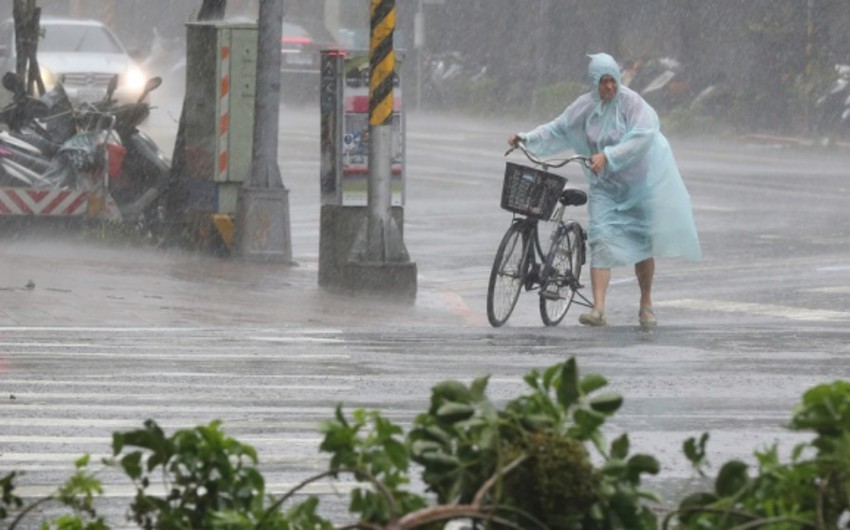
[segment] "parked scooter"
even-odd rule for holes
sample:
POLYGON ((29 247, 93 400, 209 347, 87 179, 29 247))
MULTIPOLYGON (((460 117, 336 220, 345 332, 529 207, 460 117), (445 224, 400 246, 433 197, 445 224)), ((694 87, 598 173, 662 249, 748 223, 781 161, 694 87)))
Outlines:
POLYGON ((0 178, 7 180, 16 179, 18 186, 68 186, 69 172, 56 172, 57 159, 66 158, 68 151, 78 154, 91 155, 92 159, 108 166, 108 190, 124 221, 135 225, 150 235, 162 217, 157 200, 167 184, 170 172, 170 162, 151 139, 137 128, 149 115, 151 107, 147 101, 148 94, 160 85, 161 77, 151 78, 136 102, 119 105, 112 99, 118 82, 117 77, 112 80, 103 100, 74 109, 60 83, 40 100, 27 96, 21 78, 10 72, 3 79, 4 86, 16 96, 13 104, 0 112, 0 121, 7 124, 9 131, 0 137, 0 160, 0 170, 12 168, 0 174, 0 178), (106 151, 106 156, 86 152, 97 148, 90 135, 96 131, 106 135, 97 145, 106 151))
POLYGON ((159 76, 149 79, 142 93, 136 102, 116 106, 112 99, 115 85, 110 84, 105 100, 99 105, 93 107, 99 111, 111 113, 116 117, 113 130, 124 149, 120 166, 119 177, 112 180, 110 184, 110 190, 126 221, 135 223, 147 219, 148 223, 160 217, 157 213, 159 198, 167 185, 170 173, 170 161, 151 138, 138 128, 149 116, 151 107, 147 100, 149 93, 161 85, 162 80, 159 76))
POLYGON ((624 71, 624 84, 638 92, 652 105, 660 112, 668 111, 688 101, 690 97, 692 88, 685 70, 680 62, 667 56, 645 62, 639 61, 624 71))
MULTIPOLYGON (((0 186, 34 186, 47 185, 42 176, 50 169, 50 160, 56 151, 47 154, 26 137, 30 135, 21 133, 31 124, 38 124, 37 119, 42 118, 49 113, 49 108, 45 103, 28 95, 22 79, 16 74, 10 72, 2 77, 2 85, 13 94, 13 102, 0 111, 0 123, 5 123, 8 130, 0 131, 0 186)), ((32 135, 41 142, 41 137, 37 134, 32 135)))

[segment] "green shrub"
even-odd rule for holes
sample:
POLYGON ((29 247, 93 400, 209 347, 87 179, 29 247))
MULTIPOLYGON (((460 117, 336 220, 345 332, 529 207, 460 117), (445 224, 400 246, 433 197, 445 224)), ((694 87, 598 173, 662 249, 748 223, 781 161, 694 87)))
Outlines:
MULTIPOLYGON (((714 491, 695 493, 682 500, 677 511, 666 517, 664 528, 677 516, 681 528, 692 529, 714 528, 837 529, 841 520, 845 529, 850 515, 850 382, 839 381, 817 386, 804 393, 802 402, 795 408, 789 427, 797 431, 813 431, 817 436, 811 441, 794 446, 789 462, 781 463, 776 445, 755 453, 758 464, 757 472, 751 476, 748 465, 738 460, 729 461, 722 466, 716 478, 714 491)), ((702 467, 704 450, 693 451, 694 441, 688 440, 685 453, 698 470, 702 467)), ((700 445, 704 448, 707 434, 700 445)))
MULTIPOLYGON (((311 496, 282 510, 297 492, 314 481, 350 473, 359 484, 351 492, 349 511, 358 522, 345 528, 384 530, 440 530, 448 519, 472 518, 478 528, 524 530, 654 530, 659 527, 657 496, 641 487, 642 475, 658 473, 660 465, 652 455, 631 454, 627 433, 607 443, 601 427, 623 405, 621 395, 599 391, 608 384, 604 377, 593 373, 580 377, 574 358, 540 372, 534 370, 524 377, 530 391, 498 406, 487 397, 487 377, 470 382, 446 381, 433 386, 428 410, 417 416, 409 432, 382 417, 379 411, 355 410, 348 419, 339 405, 333 418, 323 423, 321 450, 331 455, 328 470, 307 479, 276 500, 267 495, 254 449, 223 434, 217 421, 193 429, 179 430, 169 437, 151 419, 139 430, 113 434, 113 456, 102 463, 121 468, 137 488, 127 519, 146 529, 207 529, 332 530, 332 523, 319 514, 319 499, 311 496), (408 490, 414 461, 428 490, 436 496, 437 504, 430 504, 425 496, 408 490)), ((757 469, 735 458, 721 466, 711 490, 690 494, 660 521, 663 529, 828 529, 847 528, 850 517, 850 382, 838 381, 809 389, 794 410, 789 429, 814 432, 814 439, 794 447, 789 462, 781 462, 777 445, 755 452, 757 469)), ((14 529, 39 506, 52 501, 66 507, 68 511, 42 523, 44 530, 108 530, 93 501, 103 491, 96 474, 88 471, 89 457, 78 459, 76 472, 52 495, 26 505, 14 492, 18 471, 1 478, 0 520, 11 519, 8 529, 14 529)), ((684 441, 684 453, 696 472, 705 477, 707 434, 684 441)))

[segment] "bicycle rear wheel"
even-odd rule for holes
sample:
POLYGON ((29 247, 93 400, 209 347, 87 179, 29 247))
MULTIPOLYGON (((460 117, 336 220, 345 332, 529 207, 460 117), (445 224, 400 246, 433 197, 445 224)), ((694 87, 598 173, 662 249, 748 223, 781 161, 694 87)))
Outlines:
POLYGON ((541 318, 546 326, 554 326, 560 323, 568 311, 573 301, 576 291, 580 286, 579 282, 582 264, 584 260, 584 248, 580 225, 574 224, 569 226, 563 225, 559 228, 559 232, 547 255, 543 272, 539 304, 541 318))
POLYGON ((487 313, 490 324, 494 327, 498 327, 504 324, 510 316, 516 304, 521 289, 524 283, 525 271, 527 264, 526 258, 528 239, 523 237, 523 228, 521 223, 514 223, 505 234, 497 251, 491 271, 488 288, 487 301, 487 313))

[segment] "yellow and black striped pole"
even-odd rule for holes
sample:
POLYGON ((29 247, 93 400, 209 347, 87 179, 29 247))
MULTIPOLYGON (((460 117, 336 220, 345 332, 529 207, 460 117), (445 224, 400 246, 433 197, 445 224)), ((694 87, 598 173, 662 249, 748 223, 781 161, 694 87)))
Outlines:
POLYGON ((409 259, 398 229, 394 227, 391 215, 392 181, 392 149, 394 104, 393 97, 395 70, 395 58, 393 46, 393 35, 396 19, 395 0, 371 0, 369 108, 369 167, 367 205, 369 210, 367 245, 367 257, 372 262, 405 261, 409 259))
POLYGON ((393 43, 393 36, 396 20, 395 0, 372 0, 371 5, 370 62, 370 126, 391 125, 393 109, 393 81, 395 66, 395 59, 393 43))
POLYGON ((396 295, 407 301, 415 300, 417 270, 404 245, 401 226, 402 217, 397 225, 391 212, 392 202, 393 152, 392 143, 395 133, 401 142, 402 118, 400 109, 396 121, 393 91, 397 78, 393 41, 396 13, 394 0, 371 0, 371 16, 369 58, 370 73, 369 90, 369 151, 367 193, 367 216, 354 238, 349 257, 342 270, 343 283, 353 292, 366 292, 396 295))

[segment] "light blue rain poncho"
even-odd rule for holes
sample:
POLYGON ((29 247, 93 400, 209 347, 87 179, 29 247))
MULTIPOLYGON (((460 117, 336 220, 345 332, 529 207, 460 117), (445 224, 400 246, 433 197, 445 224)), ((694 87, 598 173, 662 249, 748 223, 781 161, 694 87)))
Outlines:
POLYGON ((680 175, 667 139, 662 135, 657 114, 637 93, 620 84, 620 72, 616 61, 608 54, 590 55, 589 75, 593 90, 579 97, 556 119, 529 132, 520 134, 529 150, 539 156, 547 156, 569 148, 586 157, 602 151, 608 160, 605 169, 597 175, 585 169, 589 185, 589 217, 588 240, 591 252, 591 266, 595 268, 609 268, 637 263, 651 257, 680 256, 695 260, 700 259, 701 251, 688 194, 680 175), (603 75, 610 75, 616 80, 618 88, 615 98, 606 104, 600 98, 597 88, 603 75))

